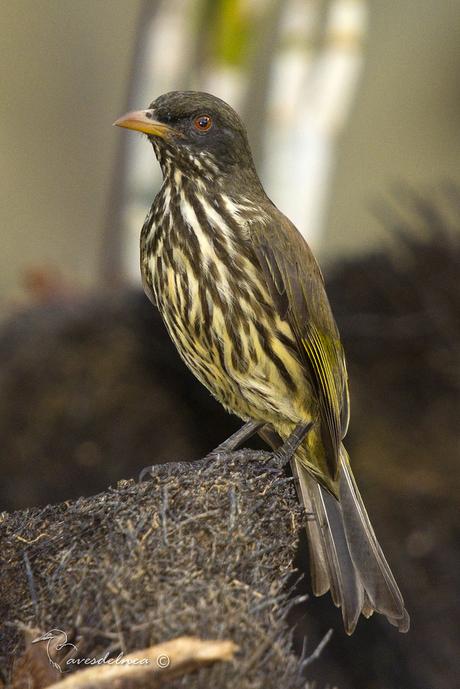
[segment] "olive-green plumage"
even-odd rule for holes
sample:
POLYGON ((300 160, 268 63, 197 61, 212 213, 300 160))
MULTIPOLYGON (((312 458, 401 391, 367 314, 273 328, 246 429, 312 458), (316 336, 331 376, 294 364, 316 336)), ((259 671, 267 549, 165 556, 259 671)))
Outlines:
POLYGON ((224 102, 208 94, 176 91, 156 99, 147 111, 130 114, 116 123, 148 133, 165 178, 141 232, 141 269, 146 292, 159 309, 179 353, 197 377, 227 409, 246 421, 263 422, 269 432, 286 441, 300 424, 313 423, 291 461, 304 507, 316 517, 308 522, 313 592, 318 596, 330 589, 335 604, 341 606, 346 631, 351 634, 361 613, 368 616, 375 610, 382 613, 402 631, 407 631, 410 622, 398 588, 377 541, 355 483, 342 442, 348 428, 349 406, 346 365, 339 334, 329 305, 321 272, 306 242, 292 224, 268 199, 257 177, 244 127, 235 112, 224 102))

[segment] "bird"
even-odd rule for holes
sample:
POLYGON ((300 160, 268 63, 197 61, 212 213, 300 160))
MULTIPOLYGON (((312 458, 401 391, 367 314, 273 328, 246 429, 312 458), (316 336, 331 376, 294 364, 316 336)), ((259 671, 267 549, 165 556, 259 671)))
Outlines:
POLYGON ((306 509, 312 593, 318 596, 330 591, 334 604, 341 609, 345 632, 352 635, 360 617, 379 613, 402 632, 408 631, 410 622, 403 598, 377 539, 354 478, 343 441, 348 429, 350 409, 346 360, 319 266, 304 237, 267 196, 257 173, 244 123, 233 108, 216 96, 199 91, 173 91, 157 97, 146 109, 127 113, 115 121, 114 125, 146 134, 162 170, 163 181, 143 224, 140 241, 140 265, 144 290, 161 315, 170 336, 184 362, 225 409, 241 418, 246 423, 215 450, 234 450, 257 432, 271 444, 277 463, 291 463, 300 499, 306 509))

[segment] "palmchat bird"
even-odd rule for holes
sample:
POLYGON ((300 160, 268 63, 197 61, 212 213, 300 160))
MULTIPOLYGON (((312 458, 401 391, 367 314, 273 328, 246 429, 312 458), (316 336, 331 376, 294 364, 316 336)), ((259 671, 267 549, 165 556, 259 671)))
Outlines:
POLYGON ((351 470, 348 455, 342 443, 349 423, 349 400, 345 357, 318 264, 301 234, 267 197, 256 172, 244 126, 232 107, 210 94, 195 92, 173 92, 160 96, 145 110, 128 113, 114 124, 147 134, 161 167, 164 180, 141 231, 141 271, 145 291, 160 312, 171 337, 185 363, 222 405, 247 423, 218 449, 232 450, 255 432, 278 442, 277 461, 291 461, 301 500, 311 518, 307 521, 313 593, 319 596, 330 590, 335 605, 341 607, 346 632, 352 634, 360 616, 380 612, 403 633, 409 629, 409 618, 400 592, 375 535, 351 470))

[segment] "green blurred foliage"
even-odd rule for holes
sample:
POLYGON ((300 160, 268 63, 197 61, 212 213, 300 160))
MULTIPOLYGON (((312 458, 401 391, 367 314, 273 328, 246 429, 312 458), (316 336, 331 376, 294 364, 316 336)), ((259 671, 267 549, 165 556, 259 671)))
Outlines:
POLYGON ((241 0, 202 0, 197 16, 197 23, 205 27, 206 39, 206 51, 210 59, 221 64, 231 66, 240 66, 246 64, 250 49, 251 41, 254 37, 257 25, 257 15, 248 4, 241 0))

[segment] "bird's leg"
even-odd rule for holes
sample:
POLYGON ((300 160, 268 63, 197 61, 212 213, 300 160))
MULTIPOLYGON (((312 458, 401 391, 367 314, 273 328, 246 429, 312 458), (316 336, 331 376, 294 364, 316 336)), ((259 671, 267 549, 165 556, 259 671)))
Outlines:
POLYGON ((259 435, 264 442, 271 447, 272 450, 275 451, 283 445, 283 441, 280 437, 269 424, 265 424, 258 432, 259 435))
POLYGON ((244 442, 255 434, 264 424, 264 422, 248 421, 237 431, 215 448, 208 456, 214 456, 221 453, 228 453, 238 448, 244 442))
POLYGON ((272 454, 272 459, 278 467, 282 467, 291 460, 295 452, 303 441, 313 425, 313 421, 303 424, 298 424, 292 433, 280 447, 272 454))

